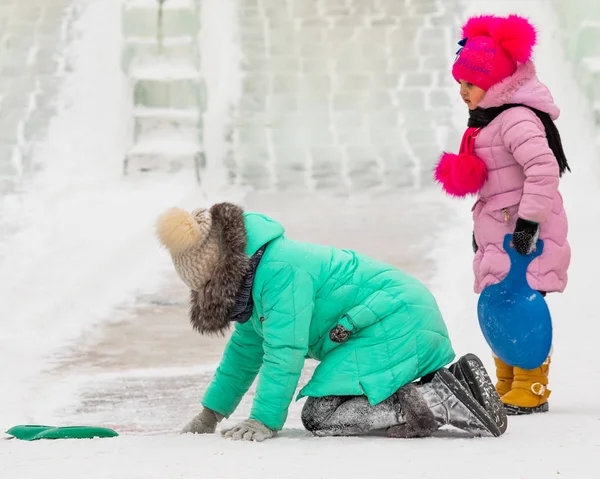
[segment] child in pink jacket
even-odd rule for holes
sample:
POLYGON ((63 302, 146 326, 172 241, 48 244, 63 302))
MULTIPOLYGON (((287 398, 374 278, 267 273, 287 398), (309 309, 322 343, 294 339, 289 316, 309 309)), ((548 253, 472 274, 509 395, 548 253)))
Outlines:
MULTIPOLYGON (((545 242, 543 254, 531 262, 526 276, 531 287, 545 294, 549 292, 563 292, 567 283, 567 271, 570 261, 570 249, 567 239, 567 218, 559 190, 559 179, 569 168, 554 121, 560 114, 547 87, 538 80, 531 57, 536 38, 535 28, 525 19, 514 14, 507 17, 485 16, 473 17, 463 26, 463 36, 452 73, 460 88, 461 96, 469 108, 469 120, 458 155, 445 153, 436 167, 435 178, 449 195, 460 197, 477 194, 477 201, 473 207, 474 291, 479 294, 486 286, 500 282, 508 273, 510 261, 502 246, 505 234, 513 234, 513 246, 519 254, 527 255, 533 251, 539 237, 545 242)), ((514 368, 495 358, 498 382, 496 386, 509 414, 524 414, 547 411, 550 392, 547 388, 550 357, 540 368, 533 370, 514 368)))

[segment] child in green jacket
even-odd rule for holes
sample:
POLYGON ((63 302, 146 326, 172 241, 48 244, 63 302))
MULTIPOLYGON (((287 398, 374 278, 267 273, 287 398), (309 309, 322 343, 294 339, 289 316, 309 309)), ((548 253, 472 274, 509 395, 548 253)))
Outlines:
POLYGON ((391 437, 420 437, 430 435, 446 423, 479 435, 501 436, 507 425, 501 402, 480 361, 472 354, 445 368, 455 357, 446 327, 433 296, 422 283, 398 269, 352 251, 295 241, 286 237, 282 225, 262 214, 246 213, 237 205, 222 203, 190 213, 174 208, 161 215, 156 226, 159 240, 168 249, 179 276, 191 290, 190 321, 200 334, 221 333, 235 325, 219 366, 203 398, 201 411, 182 432, 213 433, 220 419, 231 416, 258 374, 257 390, 249 419, 223 433, 228 438, 260 441, 274 436, 283 427, 306 357, 320 362, 309 382, 301 390, 297 398, 308 397, 301 416, 305 427, 316 435, 345 435, 366 434, 384 428, 391 437))

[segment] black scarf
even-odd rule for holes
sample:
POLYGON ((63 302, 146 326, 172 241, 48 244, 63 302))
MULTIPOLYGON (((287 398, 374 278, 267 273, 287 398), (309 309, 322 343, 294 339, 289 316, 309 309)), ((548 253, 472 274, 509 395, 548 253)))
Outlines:
POLYGON ((562 176, 565 171, 571 171, 564 152, 559 132, 556 126, 548 113, 536 109, 522 104, 505 104, 505 105, 483 109, 479 108, 469 111, 468 127, 482 128, 486 126, 500 114, 506 110, 515 107, 526 107, 533 111, 541 121, 544 126, 549 146, 557 160, 559 167, 559 175, 562 176))
POLYGON ((236 296, 234 309, 230 320, 235 322, 244 323, 251 317, 254 305, 252 297, 252 288, 257 268, 266 248, 266 244, 254 254, 250 260, 250 266, 242 281, 240 288, 236 296))

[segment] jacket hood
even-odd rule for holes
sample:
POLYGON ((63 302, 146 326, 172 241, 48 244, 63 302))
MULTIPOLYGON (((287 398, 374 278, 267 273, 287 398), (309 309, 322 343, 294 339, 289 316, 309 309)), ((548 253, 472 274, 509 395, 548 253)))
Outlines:
POLYGON ((248 256, 252 256, 263 246, 284 234, 284 229, 282 225, 276 221, 262 214, 250 212, 244 213, 244 222, 247 239, 247 243, 245 252, 248 256))
POLYGON ((508 103, 521 104, 540 110, 549 114, 552 120, 556 120, 560 114, 560 109, 555 103, 552 95, 548 88, 544 84, 540 82, 537 76, 534 64, 529 61, 518 66, 516 72, 502 81, 494 85, 487 91, 485 96, 478 106, 482 109, 501 106, 508 103))

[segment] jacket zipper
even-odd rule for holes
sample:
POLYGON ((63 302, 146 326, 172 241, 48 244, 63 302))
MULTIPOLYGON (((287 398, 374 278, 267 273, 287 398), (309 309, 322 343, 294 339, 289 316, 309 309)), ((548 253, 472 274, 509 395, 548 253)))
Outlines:
POLYGON ((507 209, 505 208, 502 209, 502 210, 504 217, 504 221, 507 222, 508 222, 510 218, 510 214, 509 214, 507 209))

